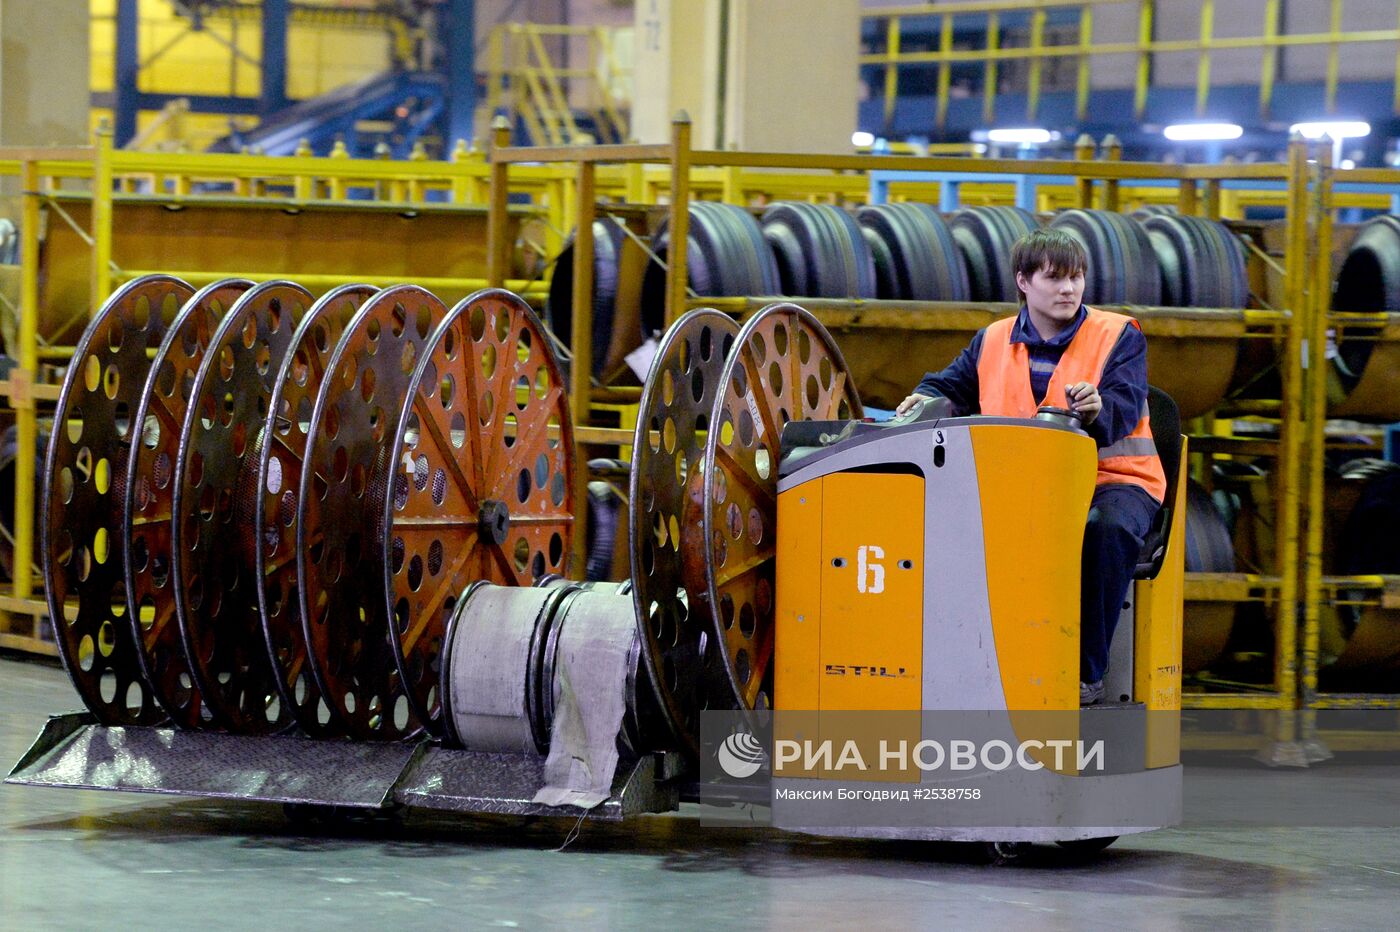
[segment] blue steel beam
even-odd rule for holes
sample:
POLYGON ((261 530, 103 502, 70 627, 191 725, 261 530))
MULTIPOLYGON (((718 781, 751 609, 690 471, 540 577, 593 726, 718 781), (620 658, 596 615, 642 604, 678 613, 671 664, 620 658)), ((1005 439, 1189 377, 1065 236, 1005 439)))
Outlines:
POLYGON ((473 122, 477 96, 475 68, 475 0, 448 0, 447 9, 441 25, 443 46, 446 50, 447 78, 447 132, 443 147, 444 156, 452 152, 457 139, 471 140, 473 135, 473 122))
POLYGON ((118 0, 116 14, 116 53, 113 79, 114 143, 117 147, 123 146, 135 136, 137 130, 139 55, 139 33, 138 0, 118 0))
POLYGON ((280 110, 287 105, 286 89, 287 81, 287 35, 290 0, 263 0, 262 20, 261 87, 259 112, 265 116, 280 110))
MULTIPOLYGON (((190 112, 229 115, 255 115, 259 113, 260 98, 166 93, 136 92, 128 95, 133 113, 145 110, 161 110, 167 103, 182 99, 188 101, 190 112)), ((118 95, 114 92, 95 92, 90 95, 90 105, 94 108, 110 108, 116 111, 118 106, 118 95)))

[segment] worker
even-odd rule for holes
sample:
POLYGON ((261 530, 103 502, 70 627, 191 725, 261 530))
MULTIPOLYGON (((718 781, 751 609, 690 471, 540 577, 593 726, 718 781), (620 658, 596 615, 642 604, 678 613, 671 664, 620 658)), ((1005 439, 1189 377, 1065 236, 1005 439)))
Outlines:
POLYGON ((956 359, 939 373, 927 373, 914 392, 901 402, 896 413, 903 415, 920 400, 942 395, 951 401, 956 416, 976 414, 1030 418, 1042 404, 1059 407, 1061 397, 1099 447, 1096 486, 1088 515, 1081 561, 1080 705, 1092 705, 1102 700, 1111 639, 1145 538, 1164 499, 1166 483, 1152 437, 1147 410, 1146 341, 1135 319, 1082 305, 1088 256, 1077 240, 1054 228, 1032 232, 1013 245, 1012 260, 1023 305, 1016 316, 1000 320, 979 331, 956 359))

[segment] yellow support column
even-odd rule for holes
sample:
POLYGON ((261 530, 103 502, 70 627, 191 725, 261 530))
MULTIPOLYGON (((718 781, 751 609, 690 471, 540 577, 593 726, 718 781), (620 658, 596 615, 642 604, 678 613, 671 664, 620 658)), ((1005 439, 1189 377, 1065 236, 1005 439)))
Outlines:
POLYGON ((939 50, 942 57, 940 62, 937 83, 936 117, 935 126, 940 132, 945 128, 948 109, 951 84, 951 62, 947 59, 953 49, 953 14, 944 13, 940 19, 941 26, 939 50))
POLYGON ((1288 203, 1286 221, 1285 292, 1290 318, 1286 333, 1283 367, 1284 393, 1280 436, 1278 497, 1276 519, 1280 584, 1275 629, 1275 687, 1284 702, 1297 699, 1297 613, 1299 597, 1299 536, 1301 469, 1303 463, 1305 423, 1302 358, 1307 323, 1310 262, 1308 208, 1309 171, 1307 142, 1300 136, 1294 136, 1289 145, 1288 203))
MULTIPOLYGON (((407 200, 412 203, 422 202, 423 198, 423 187, 421 179, 417 176, 411 176, 407 183, 407 200)), ((425 163, 428 159, 426 149, 421 139, 412 146, 409 158, 410 163, 425 163)))
POLYGON ((1213 34, 1214 0, 1202 0, 1200 26, 1200 34, 1201 48, 1198 59, 1196 109, 1197 116, 1205 115, 1208 99, 1211 63, 1210 56, 1210 46, 1213 34))
MULTIPOLYGON (((1075 183, 1076 197, 1076 206, 1083 209, 1093 208, 1093 180, 1089 178, 1077 178, 1075 183)), ((1074 154, 1074 159, 1079 162, 1085 162, 1093 160, 1095 153, 1096 146, 1092 137, 1088 133, 1083 133, 1076 139, 1074 154)))
POLYGON ((93 245, 89 313, 94 314, 111 292, 113 171, 112 167, 113 142, 111 126, 104 120, 97 128, 93 175, 91 234, 93 245))
MULTIPOLYGON (((34 538, 34 506, 36 495, 34 452, 37 447, 37 426, 32 387, 38 363, 39 264, 40 182, 38 167, 34 161, 27 160, 22 164, 21 265, 20 309, 18 337, 19 349, 19 365, 10 373, 11 389, 10 400, 16 415, 18 451, 15 461, 14 514, 14 552, 13 556, 14 596, 20 599, 30 598, 33 592, 32 561, 34 538)), ((109 130, 106 135, 110 152, 111 135, 109 130)), ((108 180, 110 185, 110 165, 108 161, 108 180)), ((110 192, 107 199, 110 209, 110 192)))
POLYGON ((1339 35, 1341 31, 1342 15, 1342 7, 1341 0, 1331 0, 1329 30, 1328 52, 1325 83, 1325 112, 1330 115, 1335 112, 1339 73, 1339 35))
POLYGON ((1260 115, 1265 118, 1270 114, 1273 90, 1278 68, 1279 48, 1275 43, 1278 37, 1279 11, 1280 0, 1266 0, 1264 28, 1265 45, 1263 49, 1259 89, 1260 97, 1260 115))
POLYGON ((1221 182, 1217 179, 1208 179, 1205 183, 1203 214, 1208 218, 1218 220, 1221 216, 1221 182))
MULTIPOLYGON (((1110 211, 1118 211, 1120 203, 1120 182, 1116 179, 1110 178, 1102 180, 1102 209, 1110 211)), ((1104 139, 1101 146, 1101 153, 1105 161, 1116 162, 1121 161, 1122 151, 1121 141, 1114 134, 1109 134, 1104 139)))
POLYGON ((1093 6, 1085 3, 1080 12, 1080 26, 1079 43, 1081 51, 1077 64, 1076 95, 1076 118, 1082 120, 1086 119, 1090 92, 1091 60, 1087 50, 1091 47, 1093 30, 1093 6))
POLYGON ((1306 421, 1307 425, 1307 524, 1303 595, 1304 607, 1301 655, 1301 699, 1305 707, 1311 704, 1317 692, 1317 673, 1323 567, 1325 429, 1328 369, 1326 356, 1331 278, 1332 214, 1330 208, 1333 178, 1331 145, 1325 142, 1317 147, 1316 162, 1317 180, 1312 197, 1312 211, 1316 221, 1315 235, 1312 240, 1316 253, 1312 268, 1306 360, 1308 368, 1306 421))
MULTIPOLYGON (((998 60, 993 53, 986 58, 984 77, 983 110, 982 118, 984 123, 990 125, 994 123, 995 115, 995 101, 998 83, 998 60)), ((988 14, 986 34, 987 38, 987 52, 994 53, 1000 48, 999 17, 995 11, 988 14)))
POLYGON ((1140 0, 1139 15, 1138 44, 1139 48, 1134 93, 1134 112, 1135 118, 1141 119, 1145 111, 1150 80, 1152 59, 1150 50, 1153 39, 1153 24, 1155 8, 1155 0, 1140 0))
POLYGON ((722 188, 721 199, 726 203, 741 206, 747 206, 747 199, 742 185, 743 169, 739 166, 727 166, 722 169, 722 188))
POLYGON ((1044 60, 1041 54, 1044 48, 1043 41, 1044 28, 1047 15, 1044 9, 1037 8, 1031 15, 1030 50, 1033 56, 1030 61, 1028 83, 1027 111, 1026 116, 1029 121, 1034 122, 1037 118, 1041 89, 1044 60))
POLYGON ((592 356, 592 311, 594 283, 594 269, 595 167, 593 162, 579 162, 578 167, 576 212, 578 223, 574 241, 571 321, 572 331, 571 395, 575 406, 576 416, 587 417, 591 388, 592 356))
POLYGON ((492 122, 492 150, 488 223, 487 262, 487 281, 489 286, 502 287, 505 280, 509 253, 508 232, 509 223, 508 206, 509 164, 496 157, 510 146, 510 125, 503 116, 497 116, 492 122))
POLYGON ((1177 194, 1177 209, 1180 214, 1189 216, 1197 214, 1199 209, 1198 202, 1198 189, 1195 180, 1182 178, 1179 182, 1177 194))
MULTIPOLYGON (((298 172, 294 179, 293 187, 295 200, 303 202, 313 199, 314 195, 314 176, 298 172)), ((302 138, 294 152, 295 157, 305 160, 311 160, 314 154, 306 138, 302 138)))
MULTIPOLYGON (((577 225, 574 244, 571 322, 572 326, 572 359, 570 373, 570 390, 575 422, 586 424, 591 420, 592 330, 594 275, 595 164, 587 161, 578 163, 575 210, 577 225)), ((586 514, 587 510, 587 454, 582 440, 576 441, 574 478, 575 523, 572 541, 572 559, 574 570, 581 575, 587 556, 586 514)))
MULTIPOLYGON (((347 187, 345 179, 340 177, 330 177, 327 182, 327 192, 330 199, 336 201, 347 200, 347 187)), ((327 158, 339 160, 349 160, 349 152, 343 140, 336 140, 327 158)))
POLYGON ((887 131, 893 126, 894 114, 897 96, 898 74, 898 66, 895 59, 899 55, 901 24, 899 16, 890 16, 887 25, 887 45, 886 54, 888 58, 885 69, 884 82, 884 125, 887 131))
POLYGON ((646 164, 641 162, 626 163, 624 168, 625 176, 626 192, 625 196, 628 203, 637 204, 649 203, 646 175, 646 164))
POLYGON ((685 312, 688 292, 688 272, 686 258, 686 245, 688 241, 688 223, 691 123, 689 115, 681 110, 672 122, 671 182, 669 220, 670 247, 668 253, 667 289, 664 321, 667 328, 685 312))

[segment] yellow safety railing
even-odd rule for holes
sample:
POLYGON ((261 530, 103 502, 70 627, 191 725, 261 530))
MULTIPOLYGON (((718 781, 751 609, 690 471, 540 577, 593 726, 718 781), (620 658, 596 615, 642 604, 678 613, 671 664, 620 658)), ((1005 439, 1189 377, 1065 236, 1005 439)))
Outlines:
POLYGON ((559 145, 579 142, 582 136, 576 113, 587 113, 593 122, 595 141, 609 143, 625 142, 628 134, 628 103, 619 92, 631 74, 620 62, 613 30, 607 28, 525 23, 507 23, 496 26, 490 33, 487 58, 487 106, 490 113, 518 117, 535 143, 543 145, 559 145), (581 40, 587 60, 584 65, 564 67, 554 61, 547 44, 552 39, 575 45, 581 40))
MULTIPOLYGON (((1400 28, 1342 30, 1343 0, 1317 0, 1318 5, 1328 4, 1328 30, 1313 32, 1287 32, 1280 10, 1282 0, 1265 0, 1262 22, 1254 36, 1216 35, 1216 0, 1200 0, 1198 34, 1195 38, 1156 39, 1154 27, 1158 14, 1170 11, 1156 0, 952 0, 945 2, 870 8, 862 12, 865 18, 883 23, 886 49, 860 56, 861 65, 884 66, 885 122, 892 119, 899 86, 900 68, 909 65, 937 65, 936 124, 940 130, 946 125, 954 64, 981 64, 983 68, 983 121, 995 122, 999 64, 1006 62, 1027 62, 1027 120, 1037 119, 1044 83, 1045 62, 1072 58, 1076 64, 1074 85, 1077 119, 1086 117, 1089 102, 1091 60, 1098 56, 1137 56, 1134 81, 1134 117, 1144 115, 1154 56, 1166 53, 1197 53, 1196 113, 1205 114, 1211 89, 1212 54, 1219 51, 1250 49, 1262 50, 1258 81, 1261 115, 1269 115, 1278 74, 1279 52, 1285 48, 1318 46, 1326 48, 1324 95, 1326 112, 1333 113, 1337 99, 1341 55, 1347 46, 1400 43, 1400 28), (1137 9, 1137 36, 1129 41, 1094 41, 1094 13, 1097 8, 1133 3, 1137 9), (1075 18, 1075 42, 1047 43, 1046 27, 1048 15, 1053 10, 1075 18), (1002 28, 1008 15, 1029 16, 1026 44, 1010 47, 1002 44, 1002 28), (915 22, 926 32, 933 20, 938 47, 931 50, 907 50, 906 36, 915 22), (955 26, 983 26, 986 38, 984 48, 954 48, 955 26)), ((1400 114, 1400 81, 1396 82, 1395 110, 1400 114)), ((1392 51, 1400 75, 1400 51, 1392 51)))

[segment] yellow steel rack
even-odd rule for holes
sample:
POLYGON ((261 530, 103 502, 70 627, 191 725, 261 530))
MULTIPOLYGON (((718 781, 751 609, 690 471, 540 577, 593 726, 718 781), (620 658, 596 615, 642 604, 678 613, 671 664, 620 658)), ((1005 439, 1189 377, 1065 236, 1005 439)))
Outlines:
MULTIPOLYGON (((1303 578, 1299 534, 1303 498, 1304 404, 1303 352, 1316 286, 1315 214, 1309 196, 1317 170, 1309 161, 1309 145, 1299 138, 1291 144, 1287 163, 1192 166, 1088 160, 1056 161, 978 159, 976 171, 1012 175, 1074 175, 1077 206, 1120 207, 1124 185, 1136 181, 1169 179, 1177 184, 1177 205, 1184 211, 1219 217, 1223 181, 1283 182, 1287 195, 1281 308, 1245 312, 1241 335, 1270 338, 1280 344, 1283 392, 1279 412, 1279 439, 1276 445, 1254 443, 1253 450, 1277 456, 1280 492, 1276 500, 1277 568, 1269 575, 1221 574, 1187 580, 1187 598, 1199 600, 1262 600, 1274 608, 1276 645, 1273 684, 1264 691, 1190 694, 1186 703, 1193 708, 1290 709, 1298 705, 1297 626, 1291 609, 1298 604, 1303 578)), ((576 177, 573 215, 578 227, 573 269, 573 363, 571 392, 574 399, 597 395, 591 382, 592 223, 598 209, 597 177, 602 166, 660 165, 669 177, 668 222, 673 244, 685 239, 696 171, 793 170, 865 173, 873 171, 956 172, 969 166, 960 159, 723 152, 691 149, 689 120, 682 114, 675 120, 670 144, 613 146, 509 148, 509 130, 502 120, 495 127, 492 154, 493 216, 501 216, 514 172, 526 164, 570 165, 576 177)), ((945 304, 918 309, 901 302, 827 300, 803 302, 830 322, 855 314, 867 319, 883 307, 900 310, 901 327, 937 327, 957 309, 945 304)), ((715 306, 741 314, 759 307, 763 299, 692 298, 687 289, 686 250, 672 247, 667 270, 665 319, 668 323, 693 305, 715 306)), ((509 244, 501 222, 490 224, 488 278, 500 281, 509 244)), ((1172 324, 1178 333, 1191 331, 1190 314, 1172 324)), ((986 312, 983 304, 965 310, 986 312)))
MULTIPOLYGON (((685 238, 690 200, 703 197, 745 204, 798 196, 852 203, 865 199, 872 171, 945 172, 1074 177, 1073 185, 1045 189, 1040 206, 1094 206, 1115 210, 1139 201, 1173 202, 1182 212, 1228 218, 1248 203, 1283 204, 1285 216, 1279 250, 1255 250, 1277 286, 1271 309, 1234 312, 1234 318, 1129 308, 1166 338, 1271 340, 1278 350, 1283 387, 1277 405, 1259 407, 1280 425, 1277 443, 1225 438, 1215 441, 1216 452, 1277 457, 1276 562, 1265 574, 1197 574, 1187 580, 1186 598, 1201 601, 1261 601, 1274 609, 1274 681, 1261 692, 1189 693, 1188 707, 1278 709, 1400 705, 1396 697, 1316 695, 1319 613, 1345 590, 1365 589, 1380 608, 1400 607, 1400 584, 1377 577, 1341 579, 1323 575, 1320 529, 1326 330, 1351 321, 1329 313, 1332 213, 1340 206, 1387 204, 1386 194, 1335 193, 1327 153, 1295 139, 1284 163, 1195 166, 1122 162, 1110 145, 1097 160, 1092 143, 1083 139, 1071 161, 717 152, 691 149, 689 121, 677 119, 669 145, 511 148, 507 128, 495 127, 490 154, 460 148, 452 162, 356 160, 345 158, 159 155, 113 151, 105 134, 92 149, 0 149, 0 174, 19 177, 22 191, 20 292, 15 370, 0 389, 15 411, 22 447, 16 465, 15 582, 0 598, 0 645, 53 653, 35 621, 46 612, 28 568, 33 563, 36 403, 55 398, 57 388, 39 381, 44 358, 62 361, 64 348, 44 344, 38 242, 46 211, 51 230, 67 226, 61 214, 79 204, 88 206, 88 287, 80 314, 98 305, 116 283, 136 273, 114 262, 114 215, 134 203, 159 203, 177 209, 243 208, 254 202, 279 210, 473 212, 484 219, 481 266, 474 276, 436 282, 466 289, 489 283, 542 294, 539 282, 509 277, 520 218, 537 218, 547 227, 538 247, 546 274, 571 228, 578 232, 573 259, 573 397, 611 403, 635 401, 636 389, 591 385, 592 219, 626 203, 665 204, 673 237, 685 238), (201 183, 224 181, 230 189, 215 195, 200 192, 201 183), (1232 190, 1225 183, 1259 181, 1260 191, 1232 190), (512 205, 511 195, 524 193, 532 206, 512 205)), ((948 329, 952 311, 987 313, 987 306, 910 306, 886 302, 806 301, 831 326, 864 325, 897 308, 902 328, 948 329)), ((688 293, 684 249, 672 249, 666 287, 666 321, 701 302, 743 315, 763 299, 697 299, 688 293)), ((626 443, 631 432, 589 428, 579 407, 579 445, 626 443)), ((891 184, 891 196, 936 200, 938 181, 891 184)), ((1012 188, 988 182, 973 194, 977 202, 1006 202, 1012 188)), ((1356 172, 1347 179, 1400 185, 1400 172, 1356 172)), ((311 276, 322 287, 358 277, 353 268, 311 276)), ((199 278, 278 269, 172 270, 199 278)))

